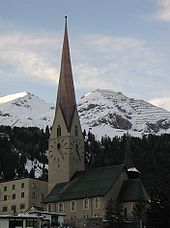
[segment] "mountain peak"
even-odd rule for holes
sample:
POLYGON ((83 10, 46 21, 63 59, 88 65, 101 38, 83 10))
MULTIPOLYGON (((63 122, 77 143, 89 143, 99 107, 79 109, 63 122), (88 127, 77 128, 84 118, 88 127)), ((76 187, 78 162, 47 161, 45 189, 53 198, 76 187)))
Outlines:
POLYGON ((22 92, 13 94, 0 98, 2 102, 0 104, 0 125, 6 125, 22 127, 28 127, 30 126, 35 127, 44 128, 48 125, 51 125, 54 113, 53 114, 54 109, 53 105, 48 103, 31 93, 24 91, 26 92, 22 92))
POLYGON ((0 104, 3 104, 17 99, 23 97, 28 96, 26 95, 31 94, 29 92, 25 91, 24 92, 20 92, 8 95, 1 97, 0 98, 0 104))
POLYGON ((80 103, 78 105, 78 110, 82 126, 82 130, 84 128, 88 131, 90 128, 94 134, 102 136, 106 134, 111 136, 118 135, 122 135, 129 131, 133 135, 139 136, 143 133, 149 134, 149 133, 153 134, 170 133, 170 112, 167 111, 161 108, 156 107, 149 103, 142 100, 137 100, 133 98, 129 98, 120 92, 116 92, 112 90, 108 89, 97 89, 89 93, 88 93, 81 97, 80 103))
MULTIPOLYGON (((128 131, 132 136, 140 136, 143 134, 157 134, 170 133, 170 112, 167 111, 142 100, 137 100, 126 96, 120 92, 115 92, 114 90, 106 89, 97 89, 84 95, 83 95, 77 107, 81 123, 82 129, 86 129, 87 133, 90 130, 99 137, 101 136, 108 135, 111 137, 116 135, 120 136, 124 134, 128 131)), ((45 128, 47 125, 51 126, 54 116, 54 105, 49 104, 33 94, 29 92, 22 92, 20 93, 12 94, 2 98, 10 98, 10 101, 6 99, 4 103, 0 103, 0 125, 6 125, 23 127, 33 126, 41 128, 45 128)))
POLYGON ((121 96, 127 98, 125 95, 120 92, 117 92, 113 90, 109 89, 99 89, 99 88, 91 92, 89 92, 82 96, 81 99, 88 97, 92 97, 94 96, 96 97, 98 96, 107 97, 105 98, 110 97, 121 96))

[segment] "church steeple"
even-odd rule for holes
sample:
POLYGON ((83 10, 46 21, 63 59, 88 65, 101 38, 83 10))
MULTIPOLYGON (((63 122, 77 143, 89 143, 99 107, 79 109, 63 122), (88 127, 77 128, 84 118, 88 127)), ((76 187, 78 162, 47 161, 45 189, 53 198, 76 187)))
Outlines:
POLYGON ((48 168, 48 182, 49 192, 57 183, 69 182, 73 176, 77 171, 84 171, 84 140, 77 110, 72 72, 69 45, 67 26, 67 17, 65 17, 65 26, 63 46, 62 52, 61 65, 60 77, 59 81, 55 115, 49 140, 48 168))
POLYGON ((70 53, 68 36, 67 21, 67 17, 65 17, 65 28, 63 46, 62 52, 61 67, 60 76, 58 88, 57 101, 57 105, 59 105, 62 111, 68 130, 69 132, 70 130, 70 126, 76 107, 76 103, 74 87, 73 79, 72 74, 71 60, 70 53))

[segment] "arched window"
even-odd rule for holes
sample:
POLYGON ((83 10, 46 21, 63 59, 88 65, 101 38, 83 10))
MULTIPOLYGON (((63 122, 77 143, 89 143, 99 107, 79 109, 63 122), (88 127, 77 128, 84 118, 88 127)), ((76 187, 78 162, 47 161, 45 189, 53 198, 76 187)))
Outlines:
POLYGON ((61 127, 62 126, 58 125, 57 130, 57 138, 61 136, 61 127))
POLYGON ((73 211, 71 212, 76 211, 76 201, 74 200, 73 199, 70 203, 70 210, 73 211))
POLYGON ((94 208, 96 209, 100 209, 100 199, 101 198, 97 197, 95 198, 94 199, 94 208))
POLYGON ((83 200, 83 209, 85 210, 89 210, 89 199, 87 198, 83 200))
POLYGON ((48 204, 48 212, 52 212, 52 204, 48 204))
POLYGON ((58 212, 64 212, 64 203, 63 202, 59 202, 58 205, 58 212))

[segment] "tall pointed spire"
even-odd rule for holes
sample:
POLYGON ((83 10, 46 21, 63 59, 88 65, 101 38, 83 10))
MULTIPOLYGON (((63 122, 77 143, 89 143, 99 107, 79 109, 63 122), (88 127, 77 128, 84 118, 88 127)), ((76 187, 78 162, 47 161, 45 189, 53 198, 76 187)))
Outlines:
POLYGON ((67 26, 67 16, 65 16, 65 28, 63 46, 62 53, 61 66, 59 83, 58 88, 57 101, 57 105, 59 105, 60 106, 66 123, 68 130, 69 130, 71 122, 74 112, 76 108, 76 103, 74 87, 73 79, 72 74, 71 60, 70 55, 69 44, 67 26))

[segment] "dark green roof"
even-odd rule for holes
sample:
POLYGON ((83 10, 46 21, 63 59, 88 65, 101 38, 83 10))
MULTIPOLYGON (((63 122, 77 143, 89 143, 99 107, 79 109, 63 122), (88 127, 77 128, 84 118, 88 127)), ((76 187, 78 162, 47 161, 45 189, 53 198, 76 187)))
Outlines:
POLYGON ((77 172, 70 182, 65 183, 57 184, 55 186, 43 201, 43 203, 48 203, 62 201, 76 199, 84 198, 88 197, 88 198, 92 197, 101 196, 105 195, 110 189, 124 168, 124 165, 118 165, 116 166, 112 166, 96 168, 90 169, 86 171, 82 172, 77 172))
POLYGON ((122 202, 149 202, 150 200, 149 196, 147 192, 139 178, 137 179, 132 179, 124 181, 124 182, 121 189, 119 196, 119 200, 122 202))

